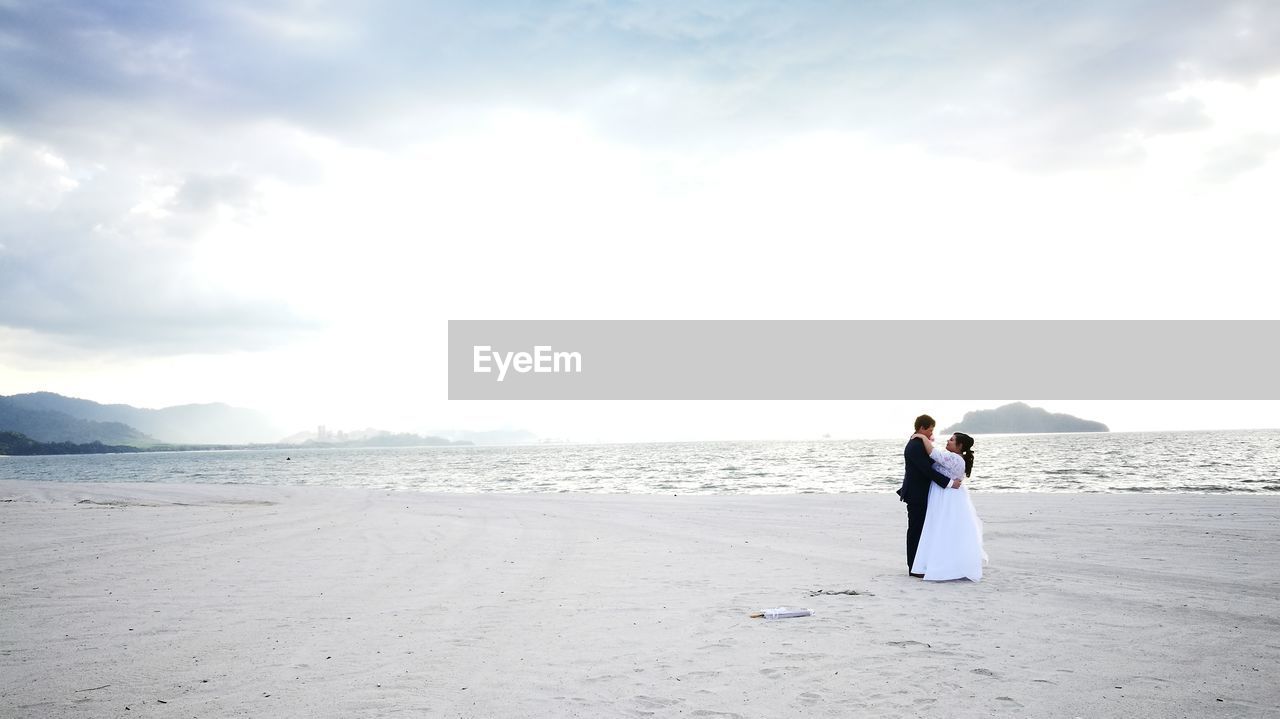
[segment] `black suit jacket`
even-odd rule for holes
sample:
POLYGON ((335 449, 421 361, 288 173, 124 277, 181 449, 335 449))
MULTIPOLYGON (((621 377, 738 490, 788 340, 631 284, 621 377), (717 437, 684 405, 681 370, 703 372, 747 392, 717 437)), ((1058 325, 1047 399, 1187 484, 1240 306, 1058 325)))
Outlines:
POLYGON ((952 480, 933 469, 933 462, 925 451, 923 440, 919 438, 911 438, 904 449, 905 467, 904 481, 901 488, 897 492, 903 502, 911 504, 927 505, 930 481, 936 483, 943 488, 948 488, 952 480))

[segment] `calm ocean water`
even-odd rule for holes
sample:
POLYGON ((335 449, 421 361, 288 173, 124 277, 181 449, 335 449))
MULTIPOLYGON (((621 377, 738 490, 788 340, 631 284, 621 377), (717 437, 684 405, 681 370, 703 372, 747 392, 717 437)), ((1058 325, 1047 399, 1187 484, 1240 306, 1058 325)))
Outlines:
MULTIPOLYGON (((0 478, 78 482, 169 482, 313 485, 452 492, 544 492, 722 494, 893 492, 901 483, 903 440, 765 441, 480 447, 248 450, 33 457, 0 457, 0 478)), ((976 491, 1096 492, 1213 492, 1280 493, 1280 429, 1221 432, 999 435, 977 436, 975 471, 967 486, 976 491)))

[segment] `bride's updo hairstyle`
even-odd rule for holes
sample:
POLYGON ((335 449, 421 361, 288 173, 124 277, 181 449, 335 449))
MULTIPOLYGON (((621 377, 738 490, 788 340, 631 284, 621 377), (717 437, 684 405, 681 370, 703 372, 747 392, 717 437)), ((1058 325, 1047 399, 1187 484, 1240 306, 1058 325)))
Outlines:
POLYGON ((974 454, 972 450, 974 443, 974 439, 965 433, 957 432, 954 435, 956 443, 965 462, 965 473, 966 477, 970 476, 974 462, 974 454))

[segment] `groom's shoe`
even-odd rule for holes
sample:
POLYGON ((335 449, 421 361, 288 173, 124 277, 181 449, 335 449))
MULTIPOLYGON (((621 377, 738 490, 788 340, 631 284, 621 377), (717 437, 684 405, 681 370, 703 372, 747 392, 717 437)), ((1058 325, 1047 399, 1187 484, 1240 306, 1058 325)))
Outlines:
POLYGON ((909 576, 917 578, 922 578, 926 575, 909 572, 909 576))

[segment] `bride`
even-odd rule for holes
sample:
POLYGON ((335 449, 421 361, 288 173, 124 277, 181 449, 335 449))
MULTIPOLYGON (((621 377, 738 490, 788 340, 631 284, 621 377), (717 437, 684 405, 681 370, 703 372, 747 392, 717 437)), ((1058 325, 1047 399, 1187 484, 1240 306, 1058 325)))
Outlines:
POLYGON ((923 438, 926 450, 934 462, 934 468, 943 475, 962 482, 959 488, 943 488, 935 484, 930 484, 927 513, 911 572, 923 575, 925 580, 939 581, 966 578, 976 582, 981 580, 983 564, 988 560, 983 548, 982 525, 962 480, 971 474, 974 458, 972 450, 974 439, 965 433, 955 433, 947 442, 945 448, 934 448, 929 438, 919 434, 913 436, 923 438))

